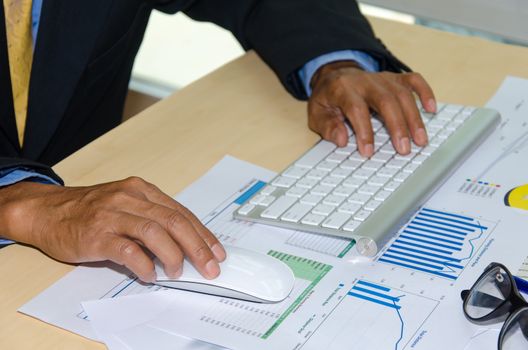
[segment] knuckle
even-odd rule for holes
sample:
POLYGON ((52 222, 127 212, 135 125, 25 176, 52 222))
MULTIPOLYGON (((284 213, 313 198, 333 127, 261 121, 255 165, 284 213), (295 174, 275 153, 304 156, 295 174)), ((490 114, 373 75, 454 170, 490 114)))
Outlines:
POLYGON ((141 249, 138 245, 131 241, 127 240, 123 240, 118 243, 117 250, 120 257, 121 257, 124 262, 132 260, 135 256, 141 253, 141 249))
POLYGON ((160 225, 156 222, 152 220, 147 220, 140 224, 140 225, 138 229, 138 233, 140 237, 141 237, 145 240, 147 240, 151 237, 158 234, 160 231, 160 225))
POLYGON ((182 228, 183 225, 185 225, 186 219, 179 213, 174 211, 168 216, 167 221, 167 226, 169 230, 174 231, 182 228))
POLYGON ((207 245, 203 244, 201 244, 193 248, 192 253, 195 259, 202 260, 208 260, 212 257, 209 249, 207 245))
POLYGON ((122 183, 126 188, 135 188, 144 186, 147 183, 141 178, 136 176, 132 176, 123 180, 122 183))

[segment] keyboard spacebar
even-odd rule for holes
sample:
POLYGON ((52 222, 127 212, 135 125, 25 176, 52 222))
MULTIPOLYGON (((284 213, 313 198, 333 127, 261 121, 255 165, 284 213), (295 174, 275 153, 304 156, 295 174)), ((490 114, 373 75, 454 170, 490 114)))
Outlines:
POLYGON ((295 163, 296 166, 307 168, 312 168, 314 167, 336 148, 335 144, 324 140, 323 140, 317 144, 309 151, 298 160, 295 163))
POLYGON ((266 218, 273 219, 277 219, 283 213, 292 205, 296 202, 297 198, 288 196, 283 196, 278 199, 263 212, 262 211, 261 217, 266 218))

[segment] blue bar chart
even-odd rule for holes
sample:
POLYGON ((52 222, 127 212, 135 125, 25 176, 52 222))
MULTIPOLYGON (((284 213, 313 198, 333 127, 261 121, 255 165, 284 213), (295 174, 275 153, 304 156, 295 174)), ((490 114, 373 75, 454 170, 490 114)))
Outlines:
POLYGON ((380 257, 377 261, 403 267, 448 279, 456 280, 460 274, 488 236, 495 224, 491 222, 464 215, 426 208, 422 208, 415 216, 401 231, 396 239, 380 257))

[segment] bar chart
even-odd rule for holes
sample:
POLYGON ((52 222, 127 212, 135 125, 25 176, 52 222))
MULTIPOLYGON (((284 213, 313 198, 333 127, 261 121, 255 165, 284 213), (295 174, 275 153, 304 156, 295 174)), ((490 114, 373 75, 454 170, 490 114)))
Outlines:
POLYGON ((401 231, 395 240, 379 258, 379 262, 395 265, 452 280, 456 280, 471 259, 482 245, 495 226, 493 222, 464 215, 426 208, 422 208, 415 216, 401 231))

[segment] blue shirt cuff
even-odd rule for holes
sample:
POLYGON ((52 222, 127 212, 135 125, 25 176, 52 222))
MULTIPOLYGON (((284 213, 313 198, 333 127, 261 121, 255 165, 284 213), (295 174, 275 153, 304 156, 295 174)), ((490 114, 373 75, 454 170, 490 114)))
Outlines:
POLYGON ((308 96, 311 96, 312 91, 310 85, 313 76, 317 70, 328 63, 340 61, 355 61, 363 70, 370 72, 379 72, 379 63, 371 56, 361 51, 347 50, 337 51, 320 56, 306 63, 298 72, 299 77, 302 82, 308 96))
POLYGON ((0 171, 0 187, 11 185, 23 181, 29 181, 41 183, 46 184, 59 184, 55 180, 49 177, 36 172, 29 169, 21 168, 12 168, 0 171))

